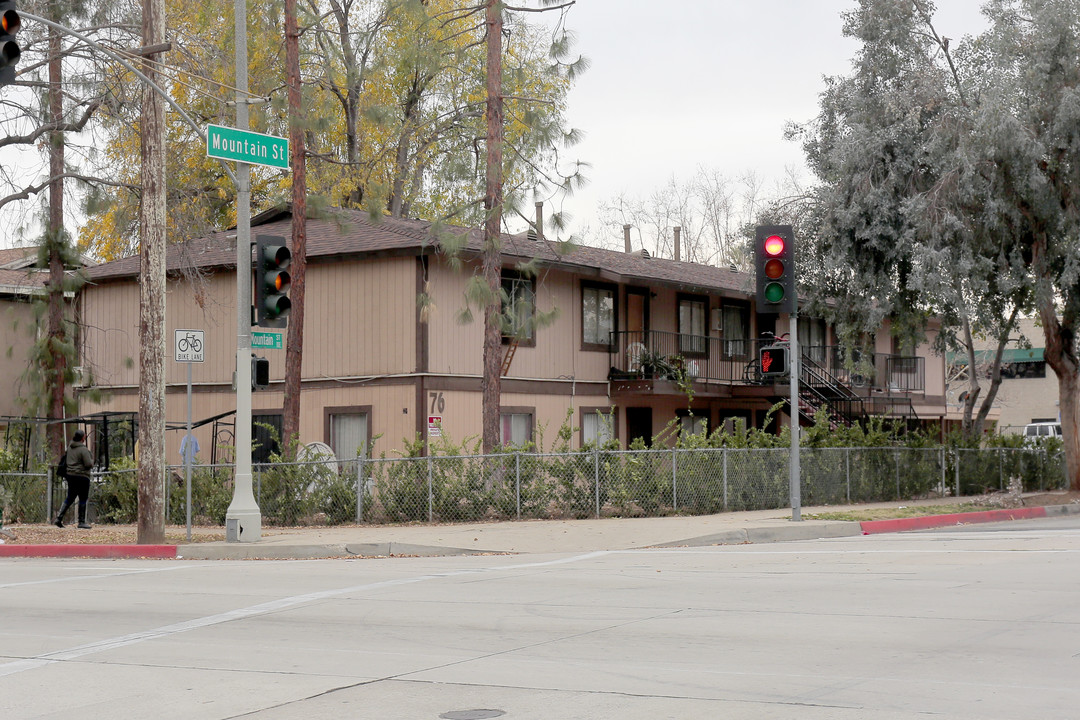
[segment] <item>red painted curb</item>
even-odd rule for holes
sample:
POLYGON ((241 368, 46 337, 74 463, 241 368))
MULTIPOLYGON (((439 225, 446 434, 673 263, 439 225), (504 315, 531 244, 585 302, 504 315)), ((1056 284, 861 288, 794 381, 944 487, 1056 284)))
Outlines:
POLYGON ((884 520, 860 522, 863 535, 934 528, 960 524, 992 522, 1047 517, 1046 507, 1032 507, 1030 508, 1004 509, 985 511, 884 520))
POLYGON ((5 544, 0 546, 0 557, 38 557, 63 558, 82 557, 105 558, 139 558, 166 559, 177 558, 177 545, 101 545, 87 544, 5 544))

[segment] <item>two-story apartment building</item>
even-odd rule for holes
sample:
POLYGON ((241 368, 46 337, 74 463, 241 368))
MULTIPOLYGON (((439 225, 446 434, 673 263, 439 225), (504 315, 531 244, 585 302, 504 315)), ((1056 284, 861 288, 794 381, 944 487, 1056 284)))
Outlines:
MULTIPOLYGON (((613 434, 625 447, 635 436, 671 442, 675 431, 712 429, 735 417, 760 426, 769 408, 787 394, 787 383, 763 382, 756 370, 756 339, 763 332, 785 333, 788 317, 755 313, 751 277, 728 269, 588 247, 558 254, 549 243, 524 236, 503 236, 503 287, 521 332, 517 342, 505 337, 502 391, 502 432, 507 444, 543 440, 545 450, 569 414, 578 445, 613 434), (536 275, 520 273, 519 264, 537 258, 536 275), (527 320, 535 311, 550 321, 535 325, 527 320)), ((374 453, 393 451, 412 438, 440 435, 460 443, 481 433, 482 310, 473 306, 474 321, 461 322, 469 282, 479 266, 480 236, 472 232, 454 261, 423 221, 386 219, 374 224, 364 212, 337 211, 331 218, 307 220, 307 266, 300 441, 328 443, 342 459, 374 441, 374 453)), ((224 417, 236 407, 232 379, 236 345, 235 233, 221 232, 169 248, 166 333, 170 343, 175 329, 203 329, 205 362, 192 365, 194 418, 224 417)), ((849 414, 885 413, 932 422, 945 414, 944 360, 921 346, 916 356, 897 356, 885 326, 853 377, 823 322, 800 319, 800 339, 815 379, 807 377, 804 412, 824 402, 849 414)), ((138 257, 89 268, 82 296, 82 366, 106 398, 99 403, 84 402, 82 413, 138 410, 138 257)), ((283 401, 285 350, 256 350, 269 361, 271 385, 252 396, 255 420, 278 425, 283 401)), ((186 365, 171 360, 167 360, 167 421, 180 428, 186 412, 186 365)), ((252 219, 252 233, 289 237, 291 217, 288 211, 270 211, 252 219)), ((220 439, 227 417, 197 430, 203 460, 220 439)), ((179 460, 180 430, 166 437, 170 460, 179 460)))

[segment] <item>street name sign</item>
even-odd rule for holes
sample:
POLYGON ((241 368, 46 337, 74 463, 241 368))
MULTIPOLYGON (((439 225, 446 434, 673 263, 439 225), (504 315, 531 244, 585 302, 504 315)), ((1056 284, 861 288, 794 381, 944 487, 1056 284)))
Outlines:
POLYGON ((217 158, 261 165, 289 170, 289 139, 216 125, 207 125, 207 156, 217 158))
POLYGON ((282 333, 252 331, 252 347, 263 349, 283 349, 282 333))

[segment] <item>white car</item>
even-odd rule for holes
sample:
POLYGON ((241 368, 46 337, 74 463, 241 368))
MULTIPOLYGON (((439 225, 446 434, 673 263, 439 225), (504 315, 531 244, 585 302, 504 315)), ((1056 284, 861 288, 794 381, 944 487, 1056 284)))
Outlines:
POLYGON ((1050 437, 1062 437, 1061 423, 1057 422, 1037 422, 1024 425, 1023 434, 1028 441, 1035 442, 1043 438, 1050 437))

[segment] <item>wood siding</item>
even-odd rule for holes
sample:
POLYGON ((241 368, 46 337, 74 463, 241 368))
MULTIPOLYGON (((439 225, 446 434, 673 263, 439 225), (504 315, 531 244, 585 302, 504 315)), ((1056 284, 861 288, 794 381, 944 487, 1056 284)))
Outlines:
POLYGON ((4 300, 0 305, 0 321, 4 330, 0 335, 3 339, 3 343, 0 347, 0 376, 3 380, 4 389, 0 394, 0 416, 22 416, 24 411, 20 398, 29 390, 24 377, 37 333, 32 303, 4 300))

